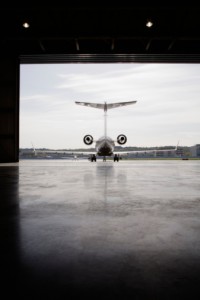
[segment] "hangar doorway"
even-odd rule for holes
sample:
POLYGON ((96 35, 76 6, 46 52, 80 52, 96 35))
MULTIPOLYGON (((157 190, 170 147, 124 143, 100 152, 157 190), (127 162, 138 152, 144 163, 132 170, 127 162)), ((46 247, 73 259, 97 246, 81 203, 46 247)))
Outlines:
POLYGON ((127 147, 154 147, 176 145, 178 139, 186 146, 192 146, 198 143, 198 134, 200 127, 198 113, 200 106, 198 99, 200 92, 199 84, 200 70, 200 65, 191 63, 134 63, 98 63, 34 64, 20 64, 20 150, 37 148, 42 149, 75 149, 86 148, 83 142, 83 135, 90 134, 98 139, 103 133, 103 113, 97 110, 83 109, 75 105, 75 101, 102 102, 106 101, 112 102, 137 100, 137 105, 129 109, 113 110, 109 115, 108 125, 109 133, 114 140, 121 131, 127 135, 128 139, 127 147))

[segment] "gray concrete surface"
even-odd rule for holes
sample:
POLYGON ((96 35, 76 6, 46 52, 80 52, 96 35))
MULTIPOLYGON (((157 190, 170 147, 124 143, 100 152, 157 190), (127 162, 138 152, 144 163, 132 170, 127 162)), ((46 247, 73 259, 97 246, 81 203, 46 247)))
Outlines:
POLYGON ((92 163, 84 161, 25 160, 15 164, 0 164, 1 202, 1 252, 3 285, 9 293, 12 289, 18 296, 24 296, 28 299, 73 299, 77 297, 91 299, 182 299, 200 299, 200 161, 138 161, 102 162, 92 163))

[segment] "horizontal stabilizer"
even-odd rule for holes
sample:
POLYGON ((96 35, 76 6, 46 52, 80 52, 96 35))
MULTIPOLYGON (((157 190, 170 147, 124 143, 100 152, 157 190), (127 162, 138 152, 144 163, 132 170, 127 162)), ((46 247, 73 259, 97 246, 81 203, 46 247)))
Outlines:
POLYGON ((95 103, 83 102, 76 102, 78 101, 74 102, 79 105, 91 107, 95 108, 104 109, 104 104, 95 103))
POLYGON ((127 102, 123 102, 113 103, 107 104, 107 109, 110 109, 119 107, 128 105, 133 104, 134 104, 138 101, 129 101, 127 102))
POLYGON ((119 102, 117 103, 111 103, 107 104, 106 101, 104 104, 98 103, 82 102, 76 102, 78 101, 74 102, 79 105, 91 107, 95 108, 102 109, 105 111, 107 111, 109 109, 115 108, 127 105, 134 104, 138 101, 119 102))

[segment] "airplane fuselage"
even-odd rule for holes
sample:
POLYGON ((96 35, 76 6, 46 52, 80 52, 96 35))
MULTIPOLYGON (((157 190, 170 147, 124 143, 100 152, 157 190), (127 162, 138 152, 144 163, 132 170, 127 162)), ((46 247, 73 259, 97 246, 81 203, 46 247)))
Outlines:
MULTIPOLYGON (((115 145, 114 140, 107 136, 107 110, 127 105, 134 104, 138 101, 119 102, 117 103, 111 103, 107 104, 106 102, 104 103, 78 102, 77 100, 75 103, 83 106, 96 108, 99 109, 103 109, 104 113, 104 136, 97 140, 95 146, 96 154, 92 153, 90 157, 91 161, 96 161, 96 155, 99 156, 103 156, 105 161, 107 155, 108 156, 114 156, 114 161, 119 161, 119 155, 115 154, 114 155, 114 151, 115 145)), ((119 134, 116 141, 119 145, 123 145, 126 143, 127 139, 125 135, 123 134, 119 134)), ((86 145, 91 145, 93 142, 93 137, 89 134, 88 134, 84 136, 83 140, 86 145)))
POLYGON ((109 156, 113 155, 113 153, 115 145, 113 140, 109 137, 106 137, 104 136, 102 137, 96 141, 96 147, 95 145, 96 151, 98 156, 109 156))

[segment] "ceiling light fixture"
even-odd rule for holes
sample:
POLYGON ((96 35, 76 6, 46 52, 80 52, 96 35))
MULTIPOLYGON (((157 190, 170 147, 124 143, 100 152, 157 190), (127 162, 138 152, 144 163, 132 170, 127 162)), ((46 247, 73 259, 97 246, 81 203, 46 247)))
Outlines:
POLYGON ((29 28, 30 26, 31 25, 27 22, 24 22, 22 26, 25 28, 29 28))
POLYGON ((146 27, 151 28, 153 26, 153 22, 151 20, 147 20, 146 25, 146 27))

